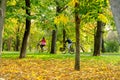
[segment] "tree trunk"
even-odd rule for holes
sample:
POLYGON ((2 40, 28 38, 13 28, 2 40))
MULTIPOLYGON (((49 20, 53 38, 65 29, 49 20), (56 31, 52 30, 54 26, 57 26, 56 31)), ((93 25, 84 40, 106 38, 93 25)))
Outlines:
POLYGON ((115 22, 118 33, 119 42, 120 44, 120 0, 109 0, 110 2, 110 4, 113 15, 115 22))
POLYGON ((79 40, 80 36, 80 30, 79 32, 80 23, 79 10, 79 3, 77 1, 75 4, 75 20, 76 34, 76 48, 75 61, 75 70, 80 70, 80 38, 79 40))
POLYGON ((26 26, 23 39, 21 50, 20 55, 19 57, 22 58, 26 57, 26 54, 27 42, 29 36, 30 30, 31 20, 29 19, 30 15, 30 0, 25 0, 26 6, 26 15, 27 13, 28 17, 26 17, 26 26))
POLYGON ((83 53, 84 52, 85 52, 84 48, 81 44, 80 47, 83 53))
POLYGON ((102 49, 101 50, 103 54, 105 51, 104 40, 102 35, 102 49))
MULTIPOLYGON (((54 54, 56 53, 56 45, 57 37, 57 33, 58 29, 57 31, 57 26, 55 23, 55 28, 56 30, 53 30, 52 35, 52 39, 51 48, 51 52, 49 53, 54 54)), ((55 0, 56 4, 56 15, 57 17, 60 12, 60 8, 58 0, 55 0)))
POLYGON ((18 35, 16 37, 16 49, 14 50, 19 51, 20 41, 20 39, 18 35))
POLYGON ((53 54, 56 53, 56 39, 57 35, 56 30, 53 30, 52 33, 52 39, 51 48, 51 52, 49 53, 53 54))
POLYGON ((3 39, 2 46, 2 51, 6 49, 4 49, 5 42, 3 39))
POLYGON ((0 0, 0 56, 2 52, 2 36, 3 32, 4 20, 5 14, 6 4, 6 0, 0 0))
POLYGON ((100 54, 101 47, 102 37, 102 21, 97 21, 97 30, 94 36, 94 51, 93 56, 99 56, 100 54))
POLYGON ((12 38, 10 37, 7 41, 7 45, 8 49, 7 47, 8 51, 11 51, 12 43, 12 38))
POLYGON ((63 48, 65 51, 65 47, 66 45, 65 44, 66 32, 64 28, 63 30, 63 48))
POLYGON ((20 37, 19 32, 20 34, 19 30, 20 32, 19 27, 20 26, 18 26, 16 34, 16 43, 15 47, 16 49, 14 50, 19 51, 20 41, 20 37))

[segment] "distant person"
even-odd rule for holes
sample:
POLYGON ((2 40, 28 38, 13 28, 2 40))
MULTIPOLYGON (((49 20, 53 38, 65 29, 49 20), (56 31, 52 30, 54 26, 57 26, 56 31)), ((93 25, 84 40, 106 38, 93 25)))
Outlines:
POLYGON ((68 43, 67 49, 68 47, 68 52, 70 52, 70 48, 72 44, 72 42, 68 37, 66 41, 64 42, 67 43, 68 43))
POLYGON ((43 37, 41 41, 40 42, 40 46, 42 53, 44 49, 45 44, 46 46, 46 41, 44 37, 43 37))

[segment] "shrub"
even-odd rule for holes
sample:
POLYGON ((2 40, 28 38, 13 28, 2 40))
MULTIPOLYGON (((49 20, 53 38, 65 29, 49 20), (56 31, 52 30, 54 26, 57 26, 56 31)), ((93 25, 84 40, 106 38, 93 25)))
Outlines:
POLYGON ((107 42, 106 43, 106 47, 105 45, 106 52, 118 52, 119 50, 119 45, 118 41, 109 41, 107 42))

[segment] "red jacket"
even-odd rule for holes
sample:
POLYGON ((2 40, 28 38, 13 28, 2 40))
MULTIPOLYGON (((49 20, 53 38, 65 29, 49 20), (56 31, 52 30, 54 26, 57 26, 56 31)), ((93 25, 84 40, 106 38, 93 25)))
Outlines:
POLYGON ((41 45, 46 45, 46 40, 44 39, 41 40, 41 45))

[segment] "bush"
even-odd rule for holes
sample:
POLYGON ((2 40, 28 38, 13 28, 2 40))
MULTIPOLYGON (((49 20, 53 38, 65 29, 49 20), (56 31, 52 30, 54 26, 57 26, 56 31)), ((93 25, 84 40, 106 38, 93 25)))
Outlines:
POLYGON ((118 41, 109 41, 107 42, 106 43, 106 47, 105 45, 106 52, 118 52, 119 50, 119 45, 118 41))

